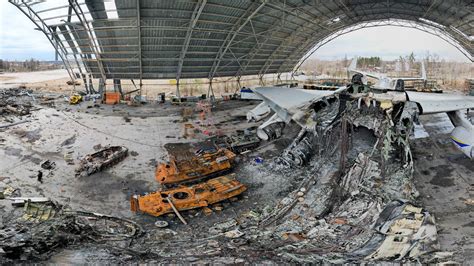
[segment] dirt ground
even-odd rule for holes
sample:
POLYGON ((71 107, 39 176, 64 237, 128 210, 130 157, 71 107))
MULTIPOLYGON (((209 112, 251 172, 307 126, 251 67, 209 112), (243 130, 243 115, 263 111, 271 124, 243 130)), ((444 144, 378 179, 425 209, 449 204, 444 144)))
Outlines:
MULTIPOLYGON (((83 80, 75 79, 80 84, 76 86, 66 85, 70 78, 66 70, 62 69, 44 71, 30 72, 0 73, 0 88, 7 88, 21 86, 40 92, 50 92, 61 93, 68 95, 76 91, 84 90, 83 80)), ((168 95, 174 95, 176 92, 176 80, 172 79, 165 79, 163 80, 143 80, 142 95, 146 95, 148 100, 155 100, 160 92, 168 95)), ((180 92, 182 96, 197 96, 208 93, 209 84, 207 79, 184 79, 180 81, 180 92)), ((215 94, 219 96, 223 94, 234 93, 240 89, 235 79, 223 78, 215 78, 212 87, 215 94)), ((139 80, 135 80, 133 84, 130 80, 121 80, 122 88, 124 92, 132 91, 138 88, 139 84, 139 80)), ((259 84, 259 80, 257 76, 246 76, 241 79, 240 86, 254 86, 259 84)), ((270 74, 264 77, 264 82, 275 83, 276 79, 276 75, 270 74)), ((107 80, 106 90, 113 90, 112 80, 107 80)), ((93 80, 93 87, 97 90, 99 85, 98 80, 93 80)), ((281 79, 289 78, 289 75, 283 75, 281 79)))

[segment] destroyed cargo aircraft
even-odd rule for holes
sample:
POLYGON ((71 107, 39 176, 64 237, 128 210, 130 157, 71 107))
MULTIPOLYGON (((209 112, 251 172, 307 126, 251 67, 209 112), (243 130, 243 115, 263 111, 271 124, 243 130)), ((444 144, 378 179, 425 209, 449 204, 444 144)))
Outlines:
MULTIPOLYGON (((248 113, 247 117, 251 119, 261 119, 270 114, 269 109, 273 110, 274 114, 268 120, 258 127, 257 134, 262 140, 270 140, 280 137, 286 124, 293 120, 302 128, 301 132, 289 148, 295 151, 287 151, 287 155, 297 164, 303 164, 307 159, 309 147, 307 133, 314 134, 320 128, 331 124, 344 108, 348 97, 358 101, 358 106, 364 103, 368 106, 378 106, 395 115, 401 115, 405 106, 420 115, 440 113, 447 113, 455 128, 451 133, 451 138, 456 147, 472 160, 474 156, 474 127, 461 111, 474 108, 474 97, 461 95, 443 93, 439 94, 405 91, 403 87, 403 79, 398 79, 398 83, 388 78, 389 83, 381 82, 375 87, 365 85, 363 79, 366 74, 350 67, 350 72, 357 72, 352 79, 352 84, 334 91, 312 90, 307 90, 279 87, 263 87, 254 89, 254 92, 264 101, 248 113), (390 84, 395 84, 393 89, 390 84)), ((383 79, 375 75, 369 75, 373 78, 383 79)), ((402 123, 408 123, 405 119, 402 123)))

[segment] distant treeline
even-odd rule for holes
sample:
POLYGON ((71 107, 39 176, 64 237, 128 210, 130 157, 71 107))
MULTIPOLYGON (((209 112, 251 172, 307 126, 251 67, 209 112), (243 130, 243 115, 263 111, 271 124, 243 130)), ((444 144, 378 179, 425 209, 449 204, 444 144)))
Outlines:
POLYGON ((357 61, 357 66, 360 67, 380 67, 381 65, 381 58, 379 57, 359 57, 357 61))
POLYGON ((53 62, 49 61, 40 61, 32 58, 24 61, 11 61, 0 59, 0 71, 7 72, 27 72, 43 70, 58 69, 63 67, 59 61, 59 63, 54 61, 53 62))
MULTIPOLYGON (((474 64, 470 63, 447 61, 435 53, 427 53, 419 56, 413 53, 399 56, 396 60, 381 60, 381 58, 376 56, 370 57, 362 57, 358 58, 357 68, 362 70, 377 67, 377 72, 385 73, 389 76, 394 77, 400 76, 407 77, 419 77, 421 73, 420 61, 424 61, 428 79, 436 81, 439 85, 443 85, 445 88, 460 89, 466 89, 466 79, 471 78, 474 71, 474 64)), ((305 62, 300 69, 305 73, 312 75, 324 75, 329 77, 342 78, 348 78, 347 68, 351 61, 347 56, 338 60, 328 60, 310 59, 305 62)))

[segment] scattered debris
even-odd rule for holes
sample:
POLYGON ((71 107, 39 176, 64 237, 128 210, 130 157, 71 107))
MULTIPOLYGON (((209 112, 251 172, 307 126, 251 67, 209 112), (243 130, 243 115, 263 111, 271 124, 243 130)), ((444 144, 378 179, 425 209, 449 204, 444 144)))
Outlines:
POLYGON ((0 125, 0 128, 6 128, 17 125, 25 123, 30 122, 30 120, 21 120, 23 121, 19 121, 8 124, 2 125, 0 125))
POLYGON ((50 160, 47 160, 40 164, 41 168, 42 168, 46 170, 50 170, 55 168, 56 164, 55 162, 51 162, 50 160))
POLYGON ((244 235, 244 233, 237 229, 233 229, 235 230, 228 231, 224 233, 224 236, 228 238, 238 238, 244 235))
POLYGON ((155 226, 159 228, 163 228, 168 227, 169 223, 165 221, 161 220, 159 220, 155 222, 155 226))
POLYGON ((74 160, 72 156, 72 155, 74 151, 70 150, 72 151, 69 151, 65 152, 63 157, 67 164, 70 165, 74 165, 74 160))
POLYGON ((238 225, 238 223, 235 219, 231 219, 224 222, 214 224, 209 230, 209 233, 214 234, 218 234, 223 232, 233 227, 238 225))
POLYGON ((423 209, 401 201, 398 201, 388 204, 379 216, 379 218, 373 228, 386 237, 375 252, 365 258, 369 260, 379 260, 394 259, 398 261, 402 260, 406 258, 417 259, 426 254, 439 250, 439 245, 437 237, 437 232, 434 219, 428 212, 423 209))
POLYGON ((58 212, 60 211, 61 207, 58 205, 54 203, 49 201, 43 202, 33 202, 29 200, 25 202, 24 209, 24 214, 22 218, 25 220, 30 221, 34 221, 36 222, 48 220, 51 218, 55 217, 58 212))
POLYGON ((208 207, 204 207, 203 210, 204 214, 207 216, 211 215, 213 213, 212 209, 208 207))
POLYGON ((50 199, 46 197, 9 197, 11 198, 7 198, 7 199, 12 201, 12 205, 16 207, 23 207, 27 202, 32 203, 43 203, 50 202, 50 199))
POLYGON ((216 137, 214 141, 215 141, 216 145, 220 147, 226 148, 237 154, 241 154, 247 151, 252 150, 258 147, 260 143, 260 139, 256 136, 256 128, 250 129, 239 132, 235 135, 227 136, 216 137))
POLYGON ((13 221, 6 227, 0 228, 0 248, 2 251, 1 257, 11 260, 43 260, 49 258, 52 253, 57 249, 72 244, 77 244, 82 242, 100 244, 111 248, 120 246, 120 241, 125 241, 125 246, 130 239, 135 238, 141 234, 143 230, 139 225, 132 221, 112 216, 90 212, 74 211, 58 204, 38 204, 29 202, 25 206, 25 214, 13 221))
POLYGON ((18 190, 10 186, 5 186, 7 187, 1 188, 0 193, 0 199, 10 198, 11 197, 14 195, 20 196, 18 195, 18 190))

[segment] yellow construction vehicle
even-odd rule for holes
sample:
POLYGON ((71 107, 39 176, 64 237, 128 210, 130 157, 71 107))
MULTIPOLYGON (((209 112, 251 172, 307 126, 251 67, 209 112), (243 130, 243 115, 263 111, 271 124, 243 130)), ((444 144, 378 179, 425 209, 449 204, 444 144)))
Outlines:
POLYGON ((69 99, 69 103, 73 105, 77 104, 82 101, 82 96, 78 94, 73 94, 75 95, 71 95, 69 99))

